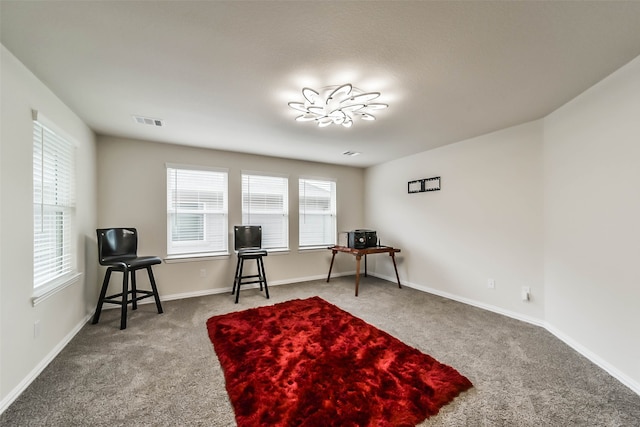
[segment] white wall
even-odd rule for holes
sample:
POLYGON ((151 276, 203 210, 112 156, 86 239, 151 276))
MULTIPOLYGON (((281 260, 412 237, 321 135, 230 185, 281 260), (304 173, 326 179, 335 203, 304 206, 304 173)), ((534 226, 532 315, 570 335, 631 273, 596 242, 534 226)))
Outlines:
MULTIPOLYGON (((542 213, 542 128, 540 120, 369 168, 366 173, 365 218, 367 226, 376 230, 382 243, 400 248, 398 267, 401 281, 410 286, 539 323, 544 316, 542 213), (441 191, 407 194, 407 181, 435 176, 441 176, 441 191), (520 292, 523 286, 531 287, 531 300, 523 303, 520 292), (488 279, 495 279, 495 290, 487 287, 488 279)), ((389 278, 394 275, 391 263, 379 257, 371 257, 374 274, 389 278)))
POLYGON ((57 353, 84 323, 91 309, 90 303, 96 296, 96 257, 85 253, 85 248, 95 246, 96 203, 95 152, 95 136, 91 130, 2 45, 1 52, 1 109, 0 228, 2 236, 0 242, 0 412, 5 408, 57 353), (34 307, 32 303, 33 283, 33 246, 32 139, 33 132, 32 109, 36 109, 74 139, 77 144, 77 230, 76 241, 79 251, 77 261, 79 271, 84 273, 79 281, 50 297, 34 307), (34 321, 40 321, 40 335, 34 339, 34 321), (93 239, 93 245, 86 246, 88 240, 93 239))
POLYGON ((549 116, 544 120, 545 214, 545 251, 546 319, 557 334, 564 337, 619 378, 628 378, 627 384, 640 394, 640 56, 549 116))
MULTIPOLYGON (((270 254, 264 261, 268 280, 272 285, 327 277, 331 252, 325 249, 310 251, 298 251, 298 180, 299 176, 335 179, 337 183, 338 230, 360 228, 363 218, 364 169, 213 150, 101 136, 98 142, 98 222, 100 227, 137 226, 140 236, 139 253, 166 257, 166 162, 211 167, 227 168, 229 172, 229 243, 233 246, 232 225, 242 224, 241 205, 241 170, 286 174, 289 178, 289 229, 290 251, 285 254, 270 254)), ((212 260, 177 263, 164 263, 153 268, 160 294, 163 299, 230 291, 237 258, 233 255, 212 260), (200 276, 204 268, 206 277, 200 276)), ((335 274, 356 271, 352 257, 336 258, 335 274)), ((112 280, 112 286, 118 283, 116 278, 112 280)))

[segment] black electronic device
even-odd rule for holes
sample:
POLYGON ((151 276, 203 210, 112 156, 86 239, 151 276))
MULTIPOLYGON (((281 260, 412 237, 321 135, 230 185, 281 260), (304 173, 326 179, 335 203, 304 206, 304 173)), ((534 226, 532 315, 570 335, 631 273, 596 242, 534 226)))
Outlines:
POLYGON ((362 249, 377 246, 377 235, 376 231, 372 230, 360 229, 356 229, 356 230, 348 232, 348 247, 356 249, 362 249))

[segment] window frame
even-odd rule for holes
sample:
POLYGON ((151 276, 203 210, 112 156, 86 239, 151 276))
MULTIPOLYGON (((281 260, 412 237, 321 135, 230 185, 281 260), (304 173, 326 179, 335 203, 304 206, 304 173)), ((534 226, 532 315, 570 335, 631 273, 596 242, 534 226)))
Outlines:
POLYGON ((166 222, 166 262, 177 262, 197 258, 204 258, 224 256, 229 256, 228 234, 229 214, 229 176, 228 169, 206 166, 166 163, 165 168, 166 222), (207 208, 206 200, 199 200, 201 189, 195 188, 197 186, 183 187, 182 192, 186 194, 190 192, 197 194, 196 200, 178 200, 178 204, 194 203, 203 206, 205 209, 191 209, 181 210, 181 213, 192 215, 201 215, 203 227, 202 232, 203 239, 174 240, 174 215, 178 214, 172 205, 177 193, 174 193, 181 190, 171 187, 172 171, 175 171, 174 175, 176 180, 180 171, 187 175, 191 173, 204 175, 211 173, 210 177, 215 185, 211 188, 211 193, 222 190, 221 208, 217 210, 213 207, 207 208), (207 221, 208 216, 212 217, 221 216, 220 223, 207 221), (214 234, 208 238, 210 229, 214 230, 217 226, 220 230, 219 234, 214 234), (217 238, 219 243, 215 245, 217 238), (174 194, 170 194, 173 189, 174 194))
POLYGON ((32 160, 33 244, 32 281, 33 293, 32 302, 34 306, 51 295, 76 282, 81 275, 77 270, 78 256, 77 246, 76 192, 77 145, 75 140, 62 131, 52 122, 35 110, 32 110, 32 160))
MULTIPOLYGON (((290 250, 289 239, 289 175, 274 173, 250 171, 243 170, 241 173, 241 211, 242 225, 258 225, 262 226, 262 248, 270 252, 285 252, 290 250), (282 180, 280 187, 283 191, 282 193, 278 192, 272 193, 281 197, 281 210, 279 213, 264 211, 260 213, 251 214, 251 205, 245 196, 251 197, 250 187, 252 186, 251 180, 254 181, 253 185, 262 185, 261 180, 270 180, 268 179, 282 180), (276 221, 271 224, 262 222, 251 218, 252 215, 256 216, 259 215, 282 215, 282 219, 279 225, 282 231, 279 235, 278 241, 275 245, 270 243, 270 235, 273 231, 273 227, 276 221), (249 193, 246 192, 245 183, 246 179, 250 180, 246 184, 249 188, 249 193)), ((256 192, 255 194, 265 194, 256 192)))
POLYGON ((299 199, 298 203, 299 211, 299 231, 298 244, 300 250, 308 250, 322 248, 335 245, 337 241, 337 183, 336 179, 324 178, 299 176, 298 181, 298 193, 299 199), (305 221, 307 214, 306 212, 308 204, 306 203, 307 197, 302 194, 303 190, 302 184, 305 185, 304 190, 308 189, 305 184, 314 182, 323 185, 330 184, 329 211, 328 215, 322 215, 330 217, 330 224, 331 230, 329 233, 331 237, 325 242, 316 241, 311 243, 303 242, 303 221, 305 221))

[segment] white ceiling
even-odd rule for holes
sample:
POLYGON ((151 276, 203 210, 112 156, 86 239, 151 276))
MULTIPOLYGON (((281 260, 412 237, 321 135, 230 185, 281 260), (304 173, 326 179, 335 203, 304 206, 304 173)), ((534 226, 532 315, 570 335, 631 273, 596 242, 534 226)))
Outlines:
POLYGON ((99 134, 365 167, 544 117, 640 54, 640 2, 580 1, 513 2, 305 1, 296 2, 244 1, 0 1, 1 42, 99 134), (366 91, 381 91, 379 101, 391 105, 374 122, 356 121, 350 129, 339 126, 323 128, 293 120, 298 114, 286 102, 302 100, 301 89, 306 86, 316 89, 348 82, 366 91), (132 114, 163 119, 166 127, 155 128, 134 123, 132 114), (362 152, 361 156, 349 157, 340 154, 347 150, 362 152))

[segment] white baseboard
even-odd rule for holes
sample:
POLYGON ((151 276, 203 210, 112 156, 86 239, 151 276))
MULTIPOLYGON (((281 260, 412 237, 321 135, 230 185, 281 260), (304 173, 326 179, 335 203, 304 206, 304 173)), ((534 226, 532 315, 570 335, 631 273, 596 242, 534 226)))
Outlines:
MULTIPOLYGON (((610 364, 586 348, 545 321, 518 313, 480 302, 465 298, 439 290, 405 281, 400 283, 405 286, 466 304, 522 321, 544 328, 566 344, 596 365, 607 372, 616 379, 635 393, 640 395, 640 384, 633 380, 610 364)), ((396 278, 394 277, 368 273, 371 275, 392 282, 396 283, 396 278)))
POLYGON ((547 323, 544 328, 579 353, 611 375, 634 392, 640 396, 640 384, 627 376, 609 363, 556 328, 552 325, 547 323))
MULTIPOLYGON (((479 308, 519 320, 538 326, 544 327, 545 325, 544 321, 536 318, 488 304, 480 302, 436 289, 405 281, 400 284, 408 287, 456 301, 479 308)), ((386 276, 368 273, 371 275, 391 282, 398 283, 395 277, 386 276)))
POLYGON ((44 370, 67 345, 91 318, 93 314, 88 314, 53 348, 23 380, 0 401, 0 415, 4 412, 20 395, 44 370))
MULTIPOLYGON (((197 297, 227 293, 231 292, 232 288, 231 286, 223 288, 217 288, 192 292, 181 293, 161 296, 161 301, 168 301, 188 298, 197 297)), ((317 275, 274 281, 268 280, 268 287, 297 283, 326 279, 326 275, 317 275)), ((341 273, 332 274, 331 278, 336 277, 355 275, 355 269, 354 271, 341 273)), ((247 285, 243 285, 243 289, 259 288, 259 284, 249 284, 247 285)), ((141 304, 155 303, 153 299, 146 299, 139 302, 141 304)), ((119 308, 119 306, 111 306, 110 308, 119 308)), ((103 310, 107 308, 106 305, 103 310)))

